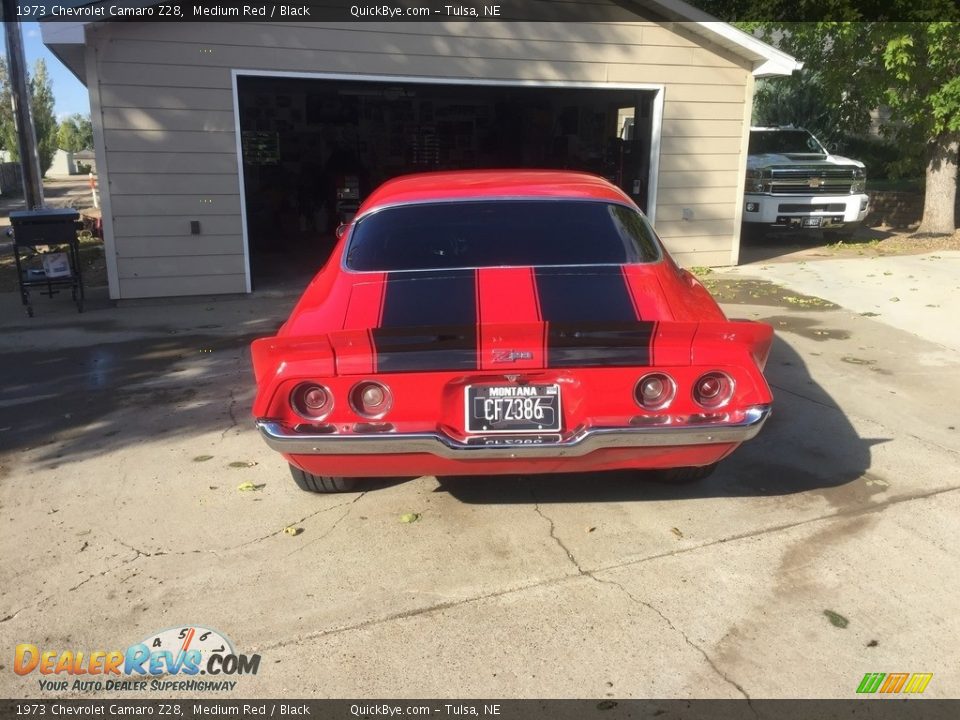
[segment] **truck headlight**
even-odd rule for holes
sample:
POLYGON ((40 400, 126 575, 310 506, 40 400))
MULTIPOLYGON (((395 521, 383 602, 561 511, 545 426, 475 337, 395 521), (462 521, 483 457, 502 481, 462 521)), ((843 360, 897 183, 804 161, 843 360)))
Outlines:
POLYGON ((851 185, 851 194, 857 194, 865 192, 866 180, 866 171, 862 168, 854 168, 853 181, 851 185))
POLYGON ((764 191, 763 174, 761 170, 753 169, 747 169, 745 179, 744 191, 748 193, 760 193, 764 191))

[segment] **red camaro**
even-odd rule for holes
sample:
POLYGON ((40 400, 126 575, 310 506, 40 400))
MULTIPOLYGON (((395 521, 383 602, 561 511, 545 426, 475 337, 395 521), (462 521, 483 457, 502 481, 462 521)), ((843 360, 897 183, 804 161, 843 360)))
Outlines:
POLYGON ((650 225, 629 197, 602 178, 571 171, 449 171, 396 178, 382 185, 365 202, 277 335, 255 341, 251 347, 258 390, 252 413, 267 444, 284 455, 300 488, 322 492, 348 490, 360 477, 573 472, 655 468, 668 480, 693 480, 708 476, 716 463, 758 432, 770 413, 771 394, 762 372, 772 340, 772 328, 755 322, 729 322, 704 287, 670 258, 650 225))

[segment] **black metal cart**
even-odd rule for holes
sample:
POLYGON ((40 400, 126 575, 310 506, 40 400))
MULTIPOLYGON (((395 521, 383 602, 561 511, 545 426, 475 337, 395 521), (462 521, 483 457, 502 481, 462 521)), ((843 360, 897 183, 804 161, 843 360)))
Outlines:
POLYGON ((43 208, 45 209, 14 211, 9 214, 14 243, 13 247, 22 301, 29 317, 34 316, 30 298, 31 289, 39 289, 40 293, 51 298, 62 290, 69 289, 79 312, 83 311, 84 293, 77 232, 79 225, 79 212, 69 208, 43 208))

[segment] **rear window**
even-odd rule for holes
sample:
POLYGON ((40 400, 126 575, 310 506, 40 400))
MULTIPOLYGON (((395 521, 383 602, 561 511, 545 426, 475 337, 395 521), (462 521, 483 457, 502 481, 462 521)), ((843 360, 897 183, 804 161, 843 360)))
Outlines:
POLYGON ((383 209, 360 219, 352 231, 345 263, 347 268, 356 271, 385 271, 517 266, 616 264, 651 262, 660 259, 659 247, 649 223, 636 210, 620 204, 589 201, 543 200, 499 200, 414 204, 383 209))

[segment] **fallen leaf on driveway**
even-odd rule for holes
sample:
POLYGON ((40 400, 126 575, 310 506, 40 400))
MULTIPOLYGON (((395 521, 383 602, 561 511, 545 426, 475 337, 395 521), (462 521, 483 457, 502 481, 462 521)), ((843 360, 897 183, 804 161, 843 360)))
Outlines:
POLYGON ((900 301, 899 297, 892 297, 888 300, 890 300, 890 302, 898 302, 900 301))
POLYGON ((229 463, 229 467, 234 468, 246 468, 254 466, 258 464, 256 462, 240 461, 234 461, 229 463))
POLYGON ((288 535, 293 536, 298 535, 303 532, 303 528, 290 526, 284 528, 283 532, 288 535))
POLYGON ((824 610, 823 613, 828 619, 833 626, 843 629, 849 625, 849 620, 843 616, 831 610, 824 610))
POLYGON ((671 532, 677 536, 678 538, 682 538, 684 537, 682 532, 677 528, 672 526, 671 531, 671 532))
POLYGON ((416 522, 421 519, 421 513, 405 513, 400 516, 399 521, 407 524, 416 522))
POLYGON ((255 484, 251 482, 247 481, 237 486, 237 490, 241 492, 245 492, 258 491, 262 489, 266 484, 255 484))
POLYGON ((198 455, 193 458, 194 463, 195 462, 204 462, 209 460, 213 458, 213 456, 211 455, 198 455))

